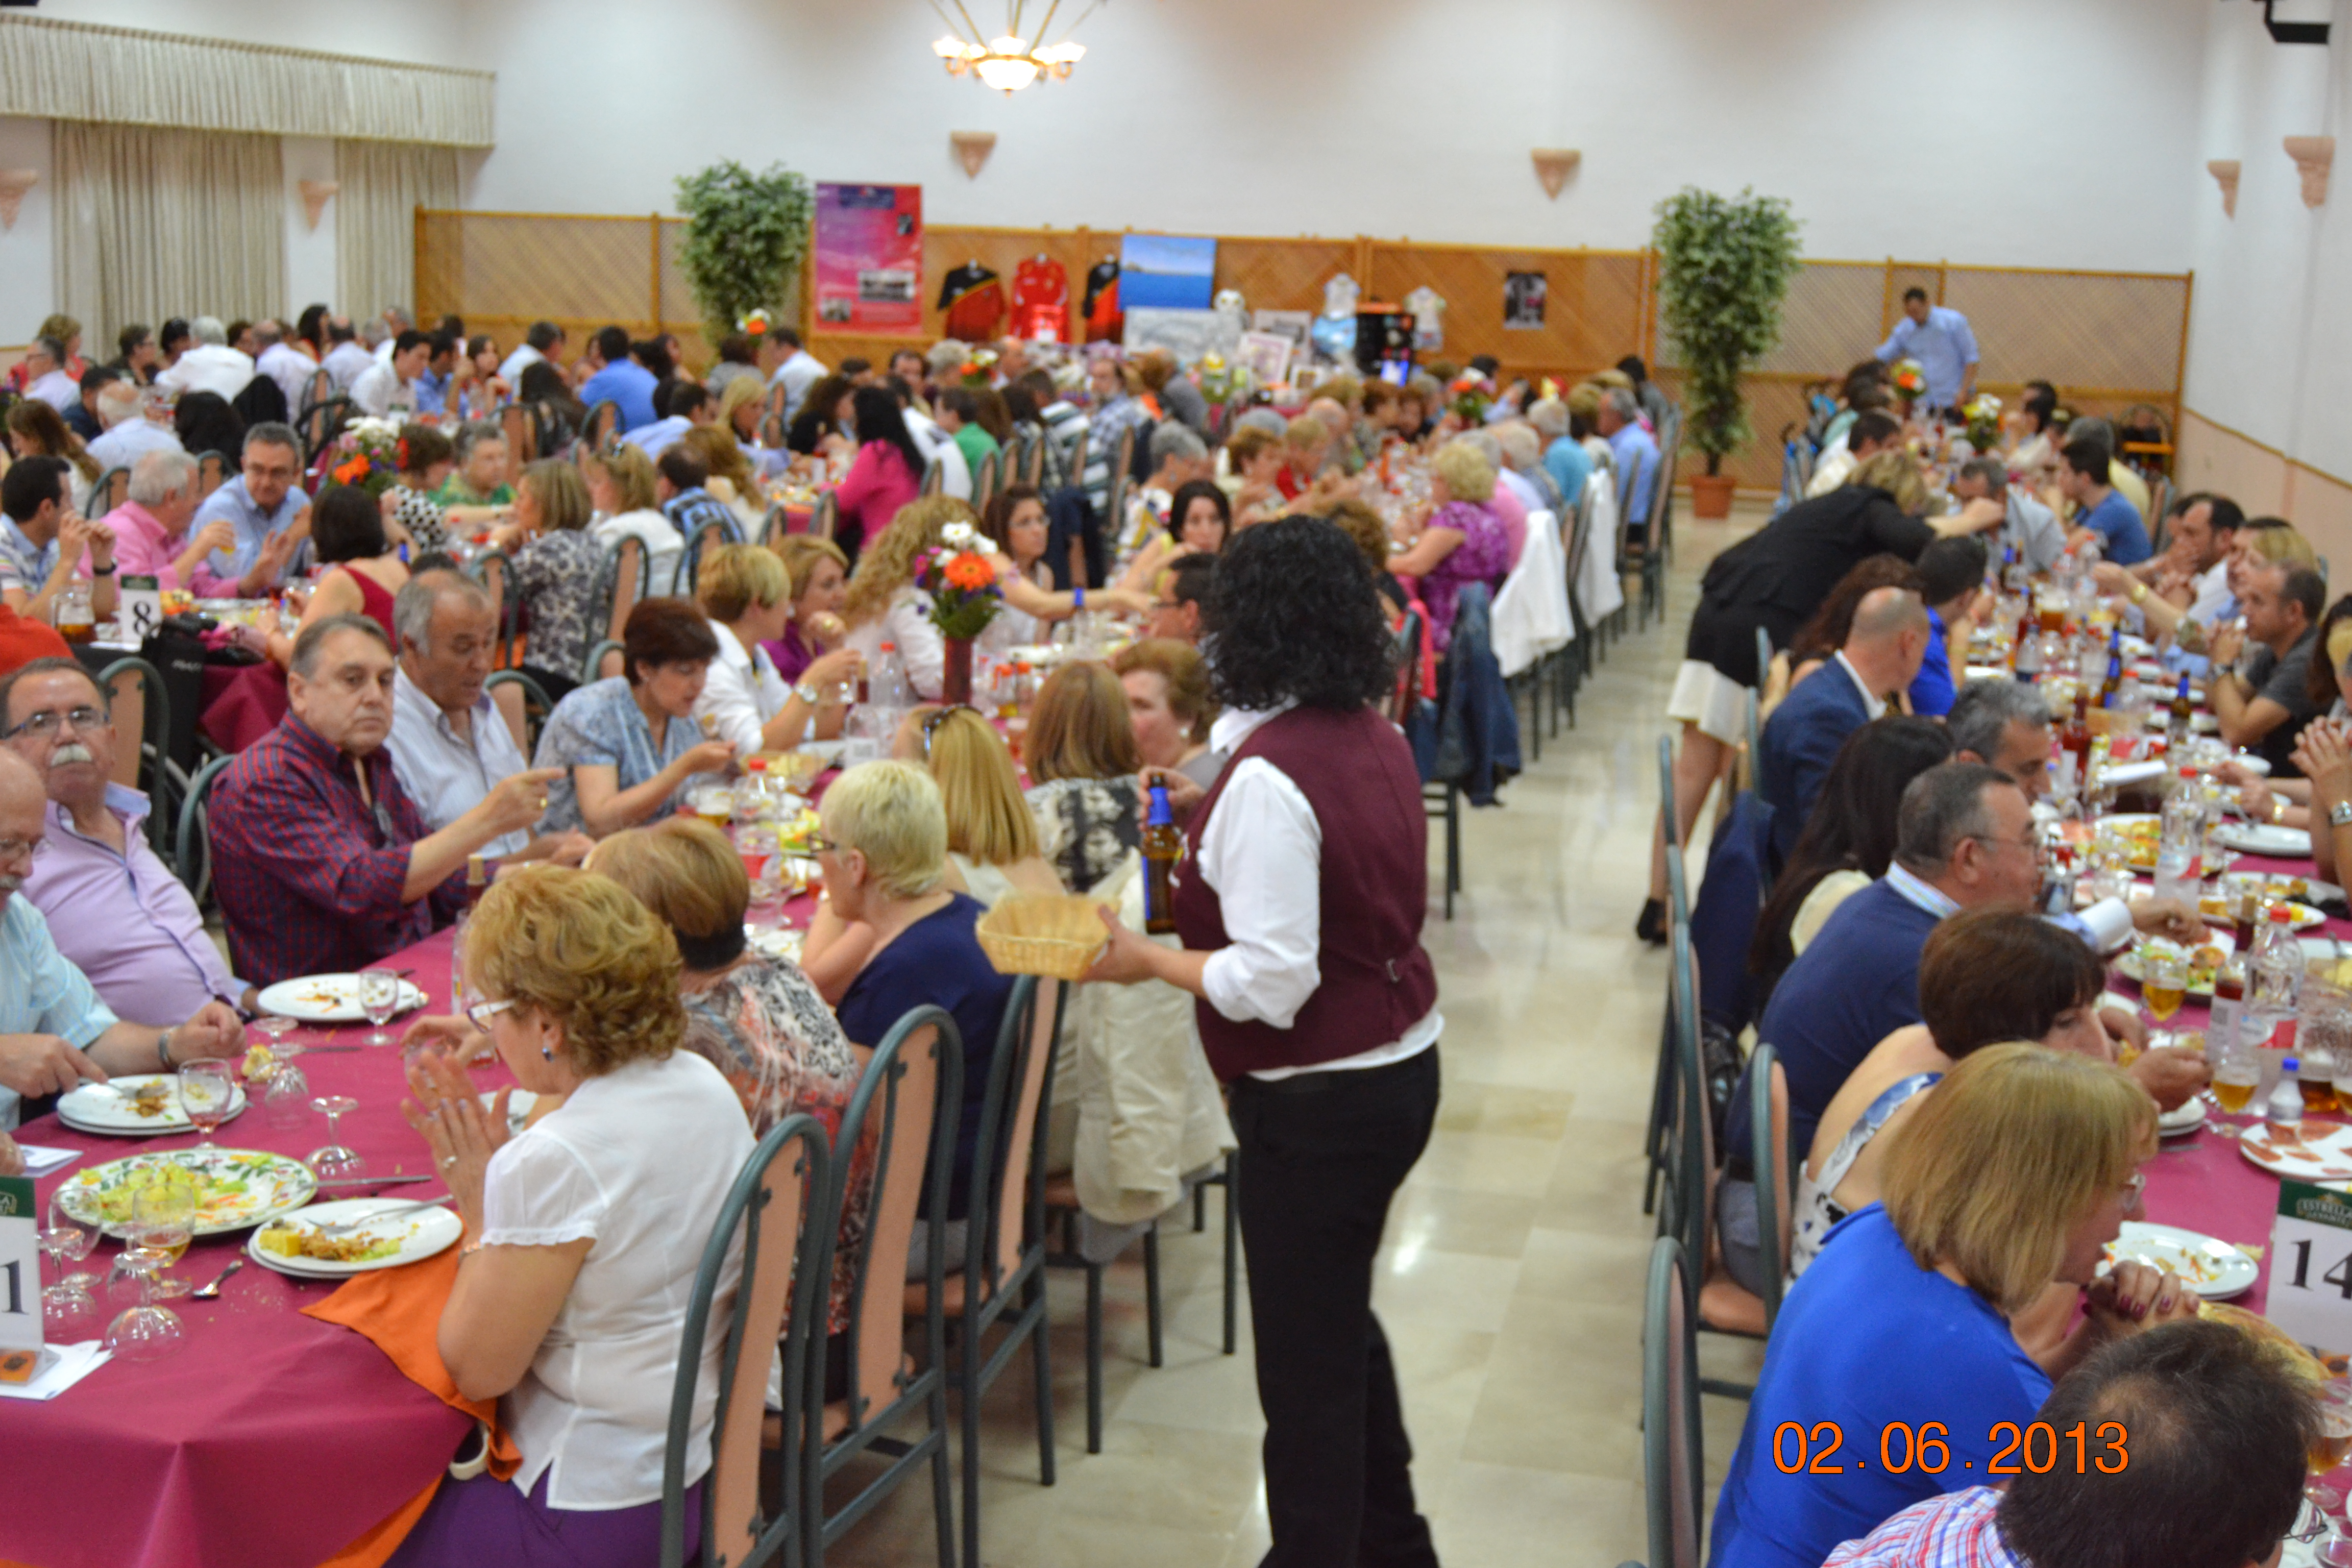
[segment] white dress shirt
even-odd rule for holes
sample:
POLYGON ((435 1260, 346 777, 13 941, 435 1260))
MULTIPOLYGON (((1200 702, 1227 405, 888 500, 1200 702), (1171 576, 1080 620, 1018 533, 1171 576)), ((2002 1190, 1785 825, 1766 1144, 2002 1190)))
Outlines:
POLYGON ((414 410, 416 392, 413 384, 402 380, 388 361, 373 364, 362 372, 351 385, 349 393, 354 405, 363 414, 377 417, 387 417, 395 411, 406 412, 414 410))
POLYGON ((26 387, 26 395, 35 399, 47 403, 61 414, 79 401, 80 392, 78 380, 61 369, 53 369, 26 387))
POLYGON ((844 646, 859 650, 871 670, 886 640, 893 643, 919 700, 939 701, 943 687, 945 654, 944 637, 930 618, 930 600, 918 589, 902 588, 884 614, 850 629, 844 646))
MULTIPOLYGON (((396 777, 433 832, 444 829, 479 803, 498 783, 529 767, 502 714, 487 691, 476 700, 469 722, 470 739, 458 737, 446 714, 400 669, 395 672, 393 722, 388 741, 396 777)), ((478 853, 493 858, 516 855, 532 841, 529 830, 517 830, 488 842, 478 853)))
POLYGON ((730 628, 714 620, 709 624, 719 644, 719 656, 709 665, 704 688, 692 710, 697 721, 715 720, 715 737, 733 742, 742 757, 765 749, 763 724, 782 710, 792 692, 765 651, 755 645, 748 650, 730 628))
POLYGON ((278 387, 286 398, 289 415, 300 414, 311 381, 321 367, 306 351, 293 343, 282 342, 264 350, 255 364, 257 374, 268 376, 278 387))
POLYGON ((142 456, 152 451, 183 452, 184 447, 173 430, 158 425, 142 416, 125 420, 112 426, 88 446, 89 456, 100 465, 101 473, 119 467, 131 467, 142 456))
POLYGON ((653 509, 640 509, 615 515, 598 514, 591 519, 590 532, 608 550, 623 537, 634 536, 641 542, 649 559, 648 595, 666 595, 674 592, 675 581, 684 549, 683 537, 662 511, 653 509))
POLYGON ((500 364, 498 374, 511 385, 517 382, 524 370, 533 364, 544 362, 546 356, 526 342, 514 350, 500 364))
POLYGON ((1887 703, 1882 695, 1872 692, 1866 683, 1841 649, 1833 657, 1835 661, 1844 671, 1863 695, 1869 718, 1874 721, 1884 716, 1887 710, 1887 703))
POLYGON ((974 490, 971 471, 960 445, 937 424, 919 409, 910 406, 904 411, 904 421, 910 436, 928 461, 939 461, 942 469, 942 493, 969 502, 974 490))
MULTIPOLYGON (((526 1494, 546 1476, 551 1508, 584 1510, 615 1510, 655 1501, 661 1496, 668 1420, 682 1329, 709 1224, 754 1147, 749 1122, 735 1092, 715 1066, 688 1049, 658 1060, 635 1060, 584 1082, 553 1111, 499 1148, 490 1158, 484 1188, 484 1246, 552 1247, 589 1237, 593 1243, 528 1373, 500 1401, 503 1422, 523 1456, 512 1484, 526 1494)), ((708 1469, 722 1335, 706 1338, 687 1451, 688 1484, 708 1469)), ((740 1256, 720 1281, 719 1302, 732 1300, 740 1256)))
POLYGON ((673 416, 626 432, 623 439, 641 448, 649 458, 656 458, 693 427, 693 421, 686 416, 673 416))
POLYGON ((2195 596, 2186 614, 2189 618, 2210 629, 2236 602, 2229 584, 2229 561, 2225 558, 2195 579, 2195 596))
POLYGON ((321 366, 330 374, 331 384, 338 393, 348 393, 358 377, 374 363, 375 360, 367 349, 355 341, 337 344, 329 350, 321 366))
POLYGON ((786 393, 782 413, 787 423, 793 417, 810 390, 819 379, 828 374, 829 367, 802 348, 797 350, 780 365, 771 379, 771 385, 781 385, 786 393))
MULTIPOLYGON (((1201 839, 1198 871, 1218 896, 1228 944, 1208 957, 1202 974, 1206 999, 1225 1018, 1288 1029, 1319 984, 1321 825, 1299 786, 1268 760, 1253 755, 1230 765, 1201 839)), ((1360 1053, 1304 1068, 1265 1069, 1250 1076, 1276 1080, 1300 1072, 1369 1068, 1404 1059, 1433 1046, 1443 1029, 1443 1015, 1435 1007, 1398 1038, 1360 1053)), ((1209 743, 1213 752, 1229 755, 1276 713, 1230 710, 1213 722, 1209 743)))
POLYGON ((155 385, 172 393, 210 392, 231 401, 253 380, 257 370, 252 357, 226 345, 197 343, 187 348, 173 365, 159 374, 155 385))

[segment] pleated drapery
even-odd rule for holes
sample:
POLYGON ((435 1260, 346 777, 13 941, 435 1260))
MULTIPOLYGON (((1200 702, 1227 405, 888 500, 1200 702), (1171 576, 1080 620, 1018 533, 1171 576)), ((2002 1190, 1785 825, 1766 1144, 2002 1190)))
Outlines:
POLYGON ((352 316, 372 315, 393 302, 414 309, 415 208, 448 209, 458 203, 457 153, 451 147, 383 142, 343 141, 337 143, 336 247, 339 299, 352 316))
POLYGON ((60 121, 53 126, 56 184, 55 258, 59 309, 83 322, 85 344, 107 348, 122 324, 137 321, 154 328, 172 316, 259 317, 283 310, 285 201, 279 137, 60 121))
POLYGON ((72 22, 9 11, 0 14, 0 114, 213 131, 488 147, 493 142, 494 74, 72 22))

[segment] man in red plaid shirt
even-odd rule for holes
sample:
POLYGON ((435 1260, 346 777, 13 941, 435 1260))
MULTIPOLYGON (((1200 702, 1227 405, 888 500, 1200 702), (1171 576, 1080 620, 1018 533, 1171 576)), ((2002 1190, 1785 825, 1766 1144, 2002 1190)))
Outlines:
POLYGON ((437 915, 455 916, 467 858, 499 837, 532 826, 545 809, 547 785, 562 770, 526 771, 501 781, 477 805, 439 832, 427 834, 420 813, 400 787, 385 742, 392 723, 394 658, 383 627, 364 615, 325 616, 303 630, 291 654, 289 716, 223 771, 213 790, 209 810, 213 876, 236 971, 259 986, 306 974, 354 972, 431 933, 437 915))

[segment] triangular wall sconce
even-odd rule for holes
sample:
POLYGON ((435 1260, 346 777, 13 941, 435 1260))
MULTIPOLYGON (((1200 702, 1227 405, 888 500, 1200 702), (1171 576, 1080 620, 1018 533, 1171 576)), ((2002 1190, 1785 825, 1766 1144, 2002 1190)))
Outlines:
POLYGON ((24 196, 39 180, 38 171, 31 169, 0 170, 0 227, 12 228, 18 216, 24 196))
POLYGON ((997 140, 996 132, 960 131, 950 132, 950 142, 956 156, 969 177, 975 179, 991 154, 997 140))
POLYGON ((2221 189, 2225 215, 2233 216, 2242 168, 2240 160, 2210 160, 2207 165, 2209 173, 2215 178, 2221 189))
POLYGON ((340 191, 340 182, 303 180, 297 183, 305 207, 309 228, 314 232, 319 226, 325 204, 340 191))
POLYGON ((2306 206, 2315 208, 2325 202, 2335 142, 2333 136, 2290 136, 2284 139, 2284 150, 2296 165, 2300 174, 2302 200, 2306 206))
POLYGON ((1580 152, 1575 150, 1538 148, 1531 151, 1531 156, 1538 176, 1549 197, 1556 199, 1570 175, 1575 171, 1580 161, 1580 152))

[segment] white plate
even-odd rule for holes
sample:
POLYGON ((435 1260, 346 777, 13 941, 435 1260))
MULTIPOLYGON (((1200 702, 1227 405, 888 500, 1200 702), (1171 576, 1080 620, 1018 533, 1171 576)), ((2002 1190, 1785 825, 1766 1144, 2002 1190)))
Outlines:
MULTIPOLYGON (((385 1220, 380 1230, 354 1231, 349 1235, 402 1236, 402 1249, 388 1257, 363 1261, 340 1262, 305 1258, 285 1258, 258 1245, 263 1227, 256 1229, 246 1248, 253 1261, 279 1272, 300 1278, 333 1279, 402 1266, 436 1255, 457 1242, 463 1234, 463 1222, 448 1207, 434 1206, 405 1210, 385 1220)), ((287 1218, 294 1224, 320 1226, 347 1222, 401 1207, 407 1200, 389 1196, 343 1200, 310 1205, 287 1218)))
MULTIPOLYGON (((362 1022, 366 1018, 357 1001, 358 975, 351 973, 306 976, 279 983, 264 989, 257 997, 258 1011, 309 1022, 362 1022)), ((425 991, 403 978, 394 1016, 421 1007, 427 1000, 425 991)))
POLYGON ((2256 1121, 2241 1131, 2239 1137, 2242 1154, 2252 1163, 2285 1178, 2319 1184, 2336 1191, 2352 1191, 2352 1126, 2331 1122, 2315 1122, 2306 1135, 2295 1142, 2284 1142, 2272 1138, 2264 1122, 2256 1121))
MULTIPOLYGON (((59 1098, 57 1108, 61 1120, 78 1131, 102 1135, 159 1136, 187 1132, 194 1129, 178 1101, 175 1074, 145 1074, 113 1077, 108 1084, 84 1083, 59 1098), (162 1112, 151 1117, 141 1115, 130 1109, 130 1096, 141 1086, 161 1082, 167 1090, 162 1112)), ((233 1085, 228 1121, 242 1113, 247 1103, 243 1087, 233 1085)))
POLYGON ((2248 853, 2280 858, 2302 858, 2311 857, 2313 850, 2310 835, 2307 830, 2275 826, 2226 823, 2213 828, 2212 837, 2221 845, 2248 853))
POLYGON ((193 1233, 200 1237, 246 1228, 304 1205, 316 1192, 316 1179, 307 1167, 282 1154, 215 1146, 141 1152, 86 1169, 59 1186, 56 1200, 68 1214, 110 1236, 122 1237, 130 1218, 130 1192, 156 1182, 160 1169, 173 1166, 194 1175, 200 1205, 193 1233))
MULTIPOLYGON (((509 1090, 508 1118, 510 1133, 519 1133, 525 1130, 528 1115, 536 1103, 538 1097, 534 1092, 516 1086, 509 1090)), ((491 1108, 495 1100, 495 1092, 480 1096, 485 1112, 491 1108)))
POLYGON ((2193 1095, 2174 1111, 2161 1113, 2157 1121, 2160 1137, 2178 1137, 2192 1132, 2204 1123, 2207 1115, 2205 1103, 2201 1096, 2193 1095))
POLYGON ((2243 1294, 2259 1279, 2259 1266, 2241 1249, 2218 1239, 2182 1228, 2146 1222, 2125 1221, 2116 1239, 2107 1246, 2102 1274, 2118 1261, 2132 1260, 2170 1269, 2202 1299, 2226 1300, 2243 1294))

